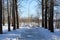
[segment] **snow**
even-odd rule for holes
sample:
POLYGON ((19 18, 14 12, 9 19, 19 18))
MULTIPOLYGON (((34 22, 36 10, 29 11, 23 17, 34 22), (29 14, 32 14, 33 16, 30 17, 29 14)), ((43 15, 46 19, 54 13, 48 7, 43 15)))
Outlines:
POLYGON ((3 34, 0 34, 0 40, 60 40, 60 29, 55 29, 54 33, 52 33, 47 29, 45 29, 41 27, 29 27, 27 24, 25 27, 25 24, 22 28, 21 26, 20 29, 13 30, 13 27, 11 25, 11 31, 9 32, 7 31, 8 29, 7 23, 4 27, 3 25, 3 34))

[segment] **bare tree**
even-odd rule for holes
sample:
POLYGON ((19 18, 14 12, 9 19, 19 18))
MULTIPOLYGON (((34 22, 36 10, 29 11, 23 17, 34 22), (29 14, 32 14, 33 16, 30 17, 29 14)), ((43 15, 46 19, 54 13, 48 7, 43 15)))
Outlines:
POLYGON ((47 28, 47 14, 48 4, 47 6, 48 0, 45 0, 45 28, 47 28))
POLYGON ((40 20, 39 22, 40 14, 37 9, 37 15, 36 16, 38 25, 40 25, 40 20))
POLYGON ((16 4, 16 19, 17 25, 17 29, 19 29, 19 21, 18 10, 17 0, 15 0, 16 4))
POLYGON ((13 30, 16 30, 16 26, 15 23, 16 25, 15 18, 15 12, 16 14, 15 5, 15 0, 12 0, 13 5, 12 6, 12 10, 14 11, 12 11, 13 23, 13 30))
POLYGON ((9 7, 9 0, 7 0, 7 7, 8 19, 8 31, 10 31, 10 18, 9 7))
POLYGON ((50 11, 49 15, 50 13, 49 18, 49 30, 52 32, 54 32, 53 22, 53 18, 54 8, 54 0, 50 0, 50 11))
POLYGON ((0 0, 0 34, 2 34, 2 0, 0 0))
POLYGON ((46 26, 44 24, 44 0, 42 0, 42 27, 46 26))
POLYGON ((5 19, 4 10, 5 12, 4 7, 4 0, 2 0, 2 11, 3 13, 2 18, 3 16, 2 21, 3 25, 5 25, 5 19))

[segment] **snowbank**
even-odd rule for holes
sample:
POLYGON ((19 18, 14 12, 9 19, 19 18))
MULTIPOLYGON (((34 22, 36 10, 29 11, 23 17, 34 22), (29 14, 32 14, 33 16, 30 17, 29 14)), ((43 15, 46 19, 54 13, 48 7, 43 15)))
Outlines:
POLYGON ((60 29, 55 29, 55 31, 56 32, 52 33, 47 29, 45 29, 41 27, 27 27, 29 26, 25 27, 27 26, 23 27, 20 27, 20 29, 14 30, 12 30, 14 28, 11 27, 12 32, 11 30, 9 33, 7 30, 8 26, 6 24, 4 27, 3 25, 3 30, 4 34, 0 34, 0 40, 60 40, 60 29))

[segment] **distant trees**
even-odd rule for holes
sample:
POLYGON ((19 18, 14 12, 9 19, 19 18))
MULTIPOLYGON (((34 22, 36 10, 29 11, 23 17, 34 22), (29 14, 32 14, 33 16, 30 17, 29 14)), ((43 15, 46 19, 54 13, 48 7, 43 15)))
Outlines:
POLYGON ((41 14, 40 10, 41 6, 41 0, 37 0, 37 4, 36 7, 37 7, 36 11, 37 15, 36 16, 38 25, 40 25, 40 18, 41 14))
POLYGON ((39 17, 40 19, 40 14, 38 10, 36 10, 37 13, 35 18, 37 19, 35 19, 37 22, 39 27, 40 23, 40 21, 39 17))

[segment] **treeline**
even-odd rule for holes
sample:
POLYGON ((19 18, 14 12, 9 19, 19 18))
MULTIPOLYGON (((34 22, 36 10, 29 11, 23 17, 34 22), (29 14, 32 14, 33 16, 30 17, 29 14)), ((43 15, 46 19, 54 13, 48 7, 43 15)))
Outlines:
POLYGON ((18 9, 17 0, 0 0, 0 34, 4 33, 3 32, 2 30, 2 26, 6 25, 5 24, 6 19, 8 20, 8 31, 12 31, 11 30, 10 28, 11 24, 12 23, 13 28, 13 30, 19 29, 19 19, 18 21, 19 18, 18 13, 18 9), (5 19, 6 15, 8 17, 5 19), (12 22, 11 22, 11 18, 12 20, 12 22))

